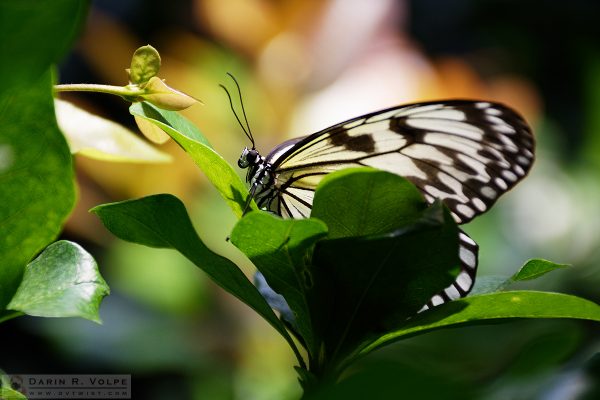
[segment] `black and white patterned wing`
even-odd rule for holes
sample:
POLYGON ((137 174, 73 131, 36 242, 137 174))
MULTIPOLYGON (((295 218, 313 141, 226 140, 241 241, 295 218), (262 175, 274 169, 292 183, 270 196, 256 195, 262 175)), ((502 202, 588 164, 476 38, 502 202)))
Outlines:
POLYGON ((504 105, 483 101, 452 100, 441 102, 418 103, 388 109, 366 115, 338 124, 309 136, 285 142, 273 150, 266 159, 272 166, 276 180, 271 190, 257 198, 259 204, 285 217, 305 217, 309 215, 315 188, 324 175, 339 169, 355 166, 369 166, 395 173, 409 179, 421 190, 429 202, 438 197, 449 207, 457 223, 464 223, 489 209, 501 194, 507 191, 528 173, 533 161, 534 138, 529 127, 520 115, 504 105))
POLYGON ((452 284, 431 298, 427 304, 422 308, 425 310, 452 300, 455 300, 466 296, 472 290, 475 281, 478 263, 478 253, 479 247, 476 242, 472 239, 463 231, 459 229, 459 256, 461 267, 460 273, 452 284))
MULTIPOLYGON (((413 182, 430 202, 439 197, 449 207, 457 223, 464 223, 489 209, 500 195, 511 188, 528 173, 534 158, 534 139, 528 125, 517 113, 501 104, 481 101, 453 100, 442 102, 418 103, 389 109, 369 114, 338 124, 312 135, 287 141, 273 149, 266 160, 273 167, 275 183, 257 196, 258 204, 284 217, 300 218, 309 216, 316 186, 327 173, 353 166, 370 166, 400 175, 413 182)), ((466 295, 473 288, 478 262, 478 245, 461 230, 459 236, 461 271, 454 283, 433 297, 423 309, 429 308, 466 295)))

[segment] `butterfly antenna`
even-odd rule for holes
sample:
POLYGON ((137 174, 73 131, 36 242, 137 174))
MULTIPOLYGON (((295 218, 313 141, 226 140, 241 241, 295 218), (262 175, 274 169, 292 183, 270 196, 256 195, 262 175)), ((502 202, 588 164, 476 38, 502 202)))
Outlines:
POLYGON ((225 86, 221 84, 219 86, 224 90, 227 95, 228 99, 229 99, 230 107, 238 123, 247 137, 247 138, 251 141, 253 149, 255 147, 253 138, 246 129, 242 123, 233 105, 232 98, 229 92, 225 86))
POLYGON ((227 75, 231 77, 231 78, 234 82, 236 86, 238 91, 239 99, 242 110, 243 115, 246 125, 250 140, 251 140, 254 149, 254 141, 250 126, 247 117, 245 110, 244 104, 243 103, 241 90, 239 84, 237 80, 232 74, 228 72, 227 75))

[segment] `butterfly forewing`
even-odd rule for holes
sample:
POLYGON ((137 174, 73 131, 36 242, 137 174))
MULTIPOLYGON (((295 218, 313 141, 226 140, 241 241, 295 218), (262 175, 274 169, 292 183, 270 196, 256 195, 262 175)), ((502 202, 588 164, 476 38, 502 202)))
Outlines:
POLYGON ((529 128, 522 118, 509 108, 496 103, 456 100, 444 102, 412 104, 366 115, 334 126, 306 137, 287 142, 266 157, 273 167, 280 202, 291 201, 288 189, 296 186, 314 190, 319 181, 326 173, 353 166, 370 166, 406 177, 419 187, 429 201, 440 197, 451 210, 457 223, 465 223, 488 209, 502 193, 509 189, 528 172, 533 161, 533 137, 529 128))
MULTIPOLYGON (((521 116, 501 104, 481 101, 453 100, 442 102, 415 103, 371 113, 333 126, 308 136, 287 141, 273 149, 265 161, 272 172, 273 183, 262 188, 256 195, 257 204, 286 218, 309 217, 315 189, 322 178, 330 172, 354 166, 369 166, 395 173, 412 181, 430 202, 437 198, 441 198, 451 211, 457 223, 465 223, 489 209, 500 195, 511 188, 528 173, 533 161, 534 139, 528 126, 521 116)), ((459 236, 461 271, 455 282, 430 300, 425 309, 466 295, 474 285, 478 253, 478 245, 462 231, 459 236)))

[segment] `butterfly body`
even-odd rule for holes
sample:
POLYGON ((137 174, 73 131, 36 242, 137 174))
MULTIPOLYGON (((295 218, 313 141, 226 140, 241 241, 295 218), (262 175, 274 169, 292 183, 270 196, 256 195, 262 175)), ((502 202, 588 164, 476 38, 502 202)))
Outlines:
MULTIPOLYGON (((237 164, 242 168, 248 168, 247 181, 251 184, 249 201, 255 199, 259 208, 268 210, 286 218, 302 218, 310 216, 314 192, 321 179, 329 173, 348 167, 367 166, 391 172, 406 178, 419 188, 428 202, 440 197, 450 210, 457 223, 465 223, 489 209, 500 195, 511 188, 528 173, 534 158, 534 138, 528 125, 520 115, 502 104, 483 101, 449 100, 410 104, 374 112, 337 124, 308 136, 289 140, 274 148, 266 157, 262 157, 254 147, 244 150, 237 164)), ((477 264, 478 245, 462 231, 459 236, 461 265, 462 271, 453 285, 431 299, 430 306, 465 296, 473 286, 477 264)))

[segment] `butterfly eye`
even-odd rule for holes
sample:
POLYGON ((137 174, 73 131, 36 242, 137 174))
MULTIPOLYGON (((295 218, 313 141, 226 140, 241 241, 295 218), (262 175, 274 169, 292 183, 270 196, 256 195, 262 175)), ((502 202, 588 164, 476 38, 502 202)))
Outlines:
POLYGON ((258 152, 254 149, 249 149, 246 147, 243 151, 238 161, 238 166, 243 169, 248 167, 248 166, 257 164, 259 161, 260 157, 258 152))
POLYGON ((250 151, 246 146, 242 152, 242 153, 238 161, 238 166, 243 169, 248 167, 249 165, 248 156, 250 151))

